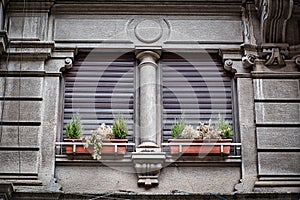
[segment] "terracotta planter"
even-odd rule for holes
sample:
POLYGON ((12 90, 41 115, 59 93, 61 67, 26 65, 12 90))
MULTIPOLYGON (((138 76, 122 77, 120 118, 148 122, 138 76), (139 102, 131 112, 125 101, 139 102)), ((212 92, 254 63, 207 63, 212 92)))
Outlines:
MULTIPOLYGON (((81 145, 76 145, 75 152, 73 152, 73 145, 67 145, 65 146, 66 150, 66 154, 68 155, 73 154, 91 154, 89 150, 83 147, 85 146, 81 145)), ((64 139, 64 142, 82 142, 82 139, 64 139)))
POLYGON ((101 154, 114 154, 123 155, 127 152, 126 151, 127 146, 125 145, 119 145, 117 146, 117 150, 115 153, 115 146, 113 145, 106 145, 104 144, 115 143, 127 143, 128 141, 128 139, 106 139, 104 140, 103 141, 103 145, 101 150, 101 154))
POLYGON ((224 145, 223 147, 223 151, 221 154, 221 146, 210 145, 206 146, 201 145, 201 143, 231 143, 233 139, 223 139, 213 140, 193 139, 169 139, 168 143, 173 144, 183 144, 182 147, 182 151, 180 151, 180 149, 179 145, 170 145, 170 153, 174 155, 176 154, 189 155, 191 156, 196 155, 229 155, 230 153, 230 145, 224 145), (199 143, 199 145, 194 145, 195 143, 199 143), (187 145, 189 144, 194 144, 192 145, 187 145))

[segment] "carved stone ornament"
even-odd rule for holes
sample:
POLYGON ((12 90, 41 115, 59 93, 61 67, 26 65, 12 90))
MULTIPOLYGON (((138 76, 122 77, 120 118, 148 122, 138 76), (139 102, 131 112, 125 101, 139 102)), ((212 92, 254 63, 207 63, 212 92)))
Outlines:
POLYGON ((64 66, 62 67, 61 67, 60 71, 62 72, 66 70, 71 69, 73 66, 73 62, 71 58, 66 58, 64 62, 64 66))
POLYGON ((255 59, 256 59, 256 56, 252 54, 249 54, 242 57, 242 63, 244 68, 246 69, 252 67, 253 67, 255 59))
POLYGON ((293 57, 292 60, 294 60, 296 65, 299 67, 300 70, 300 55, 297 55, 293 57))
POLYGON ((266 59, 265 65, 268 66, 278 66, 278 67, 286 65, 285 60, 289 53, 287 49, 288 49, 288 44, 266 44, 262 46, 262 49, 261 56, 266 59))
POLYGON ((293 7, 293 0, 257 0, 255 1, 259 16, 260 16, 260 22, 262 42, 265 43, 284 43, 286 39, 286 25, 291 16, 293 7))
POLYGON ((225 70, 232 73, 236 73, 238 71, 234 68, 233 67, 233 61, 230 59, 228 59, 224 61, 224 66, 223 66, 225 70))
POLYGON ((163 152, 146 151, 143 151, 139 152, 133 152, 132 155, 132 159, 138 178, 138 184, 139 186, 143 186, 147 188, 153 187, 158 185, 159 183, 158 176, 159 178, 160 171, 163 167, 166 158, 166 154, 163 152))

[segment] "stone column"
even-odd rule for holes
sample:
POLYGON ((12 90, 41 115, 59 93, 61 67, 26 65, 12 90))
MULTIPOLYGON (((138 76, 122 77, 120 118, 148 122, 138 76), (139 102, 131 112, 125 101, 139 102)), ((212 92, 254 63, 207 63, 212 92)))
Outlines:
POLYGON ((156 147, 156 132, 157 128, 156 119, 157 115, 156 108, 157 104, 156 91, 157 91, 156 86, 156 70, 157 66, 156 61, 160 58, 159 54, 153 51, 142 51, 137 53, 136 57, 140 62, 139 66, 140 74, 140 83, 139 87, 140 95, 140 138, 141 146, 156 147))

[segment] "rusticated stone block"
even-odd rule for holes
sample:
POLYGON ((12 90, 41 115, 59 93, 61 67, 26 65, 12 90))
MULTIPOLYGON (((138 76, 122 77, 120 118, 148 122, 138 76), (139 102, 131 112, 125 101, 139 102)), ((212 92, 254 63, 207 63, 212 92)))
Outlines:
POLYGON ((258 148, 263 149, 273 149, 282 148, 291 149, 300 148, 300 127, 290 128, 284 127, 286 128, 277 128, 271 127, 273 128, 257 128, 257 142, 258 148))
POLYGON ((300 153, 298 152, 259 152, 258 154, 258 158, 259 174, 262 175, 300 175, 300 164, 299 166, 300 160, 300 153))
POLYGON ((40 129, 40 127, 22 126, 16 127, 18 126, 3 126, 2 129, 2 139, 0 145, 1 146, 38 146, 38 136, 40 129))
MULTIPOLYGON (((42 102, 38 101, 4 101, 4 106, 3 121, 15 121, 13 122, 20 121, 29 121, 40 122, 41 120, 41 108, 42 102)), ((2 101, 0 101, 0 111, 2 111, 2 101)))
POLYGON ((38 151, 0 151, 0 157, 1 163, 0 168, 0 172, 11 173, 37 173, 38 171, 38 151))
POLYGON ((279 98, 300 98, 299 81, 300 80, 294 79, 296 80, 287 79, 281 80, 283 79, 256 79, 254 80, 254 84, 255 98, 258 99, 279 98))
POLYGON ((40 13, 39 16, 10 16, 9 21, 9 37, 12 38, 26 38, 44 40, 44 39, 46 35, 46 28, 48 19, 48 15, 46 14, 40 13))
POLYGON ((54 23, 55 23, 54 36, 54 40, 68 40, 72 41, 77 40, 128 40, 126 31, 126 27, 128 20, 120 19, 105 19, 101 18, 87 19, 82 18, 80 19, 72 19, 68 18, 62 19, 57 18, 54 23), (77 31, 79 30, 85 30, 83 31, 77 31), (105 27, 105 29, 102 28, 105 27))
POLYGON ((10 71, 23 71, 21 72, 28 71, 43 71, 44 69, 44 61, 40 61, 36 60, 34 61, 30 61, 22 60, 21 55, 20 57, 12 59, 9 62, 7 68, 10 71))
POLYGON ((271 124, 269 123, 274 123, 278 124, 279 123, 283 124, 287 123, 296 124, 300 124, 300 103, 257 103, 255 104, 256 118, 256 122, 259 123, 266 123, 271 124))
MULTIPOLYGON (((20 97, 18 96, 25 97, 41 97, 42 95, 42 91, 43 79, 38 77, 6 77, 6 86, 5 97, 20 97)), ((5 78, 2 77, 0 80, 0 88, 2 92, 4 89, 5 78)), ((0 94, 3 95, 3 93, 0 94)))

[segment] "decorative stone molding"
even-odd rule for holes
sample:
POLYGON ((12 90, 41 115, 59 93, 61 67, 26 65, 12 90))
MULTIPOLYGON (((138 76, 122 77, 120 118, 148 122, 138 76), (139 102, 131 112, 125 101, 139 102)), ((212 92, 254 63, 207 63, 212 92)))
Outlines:
POLYGON ((234 74, 241 70, 238 68, 241 68, 239 63, 241 63, 241 53, 239 49, 221 49, 219 50, 219 54, 223 59, 223 64, 224 62, 223 68, 227 71, 234 74))
POLYGON ((71 58, 66 58, 64 62, 64 66, 59 70, 62 72, 66 70, 71 69, 73 66, 73 62, 71 58))
POLYGON ((133 152, 132 155, 132 159, 138 178, 138 184, 139 186, 143 186, 147 188, 153 187, 158 185, 159 183, 158 176, 159 178, 160 171, 163 167, 166 158, 166 154, 163 152, 133 152))
POLYGON ((161 17, 154 17, 156 18, 150 17, 152 18, 135 18, 130 21, 127 25, 126 30, 127 28, 127 34, 136 45, 152 45, 147 49, 151 48, 151 50, 154 43, 157 46, 161 46, 165 40, 166 41, 169 37, 170 33, 170 26, 166 19, 165 19, 161 17))
POLYGON ((249 55, 246 55, 242 57, 242 61, 243 67, 247 69, 248 68, 249 68, 253 67, 256 57, 256 56, 252 54, 247 54, 249 55))
POLYGON ((163 31, 161 26, 157 21, 153 20, 146 20, 139 22, 135 27, 134 32, 136 37, 141 41, 147 43, 151 43, 155 42, 161 38, 162 36, 163 31))
POLYGON ((261 36, 263 43, 281 43, 286 42, 286 25, 291 16, 293 7, 293 0, 257 0, 255 1, 259 16, 260 16, 260 20, 261 36))
POLYGON ((225 59, 224 65, 224 69, 227 71, 234 73, 236 73, 236 69, 232 68, 233 64, 233 61, 230 59, 226 60, 225 59))
POLYGON ((8 49, 7 50, 10 55, 10 58, 20 58, 20 57, 24 60, 44 60, 48 59, 51 55, 52 51, 54 48, 54 42, 42 41, 11 41, 8 49))
POLYGON ((4 31, 0 31, 0 55, 4 54, 2 53, 5 52, 7 47, 8 41, 7 33, 4 31))
POLYGON ((244 68, 247 69, 252 69, 253 66, 256 58, 258 57, 257 48, 257 46, 255 45, 247 44, 243 44, 242 46, 241 44, 241 49, 242 49, 244 54, 242 58, 242 63, 244 68))
POLYGON ((267 66, 282 67, 286 65, 285 60, 289 54, 288 49, 288 44, 264 44, 260 53, 262 58, 266 59, 265 64, 267 66))
POLYGON ((292 60, 294 60, 296 65, 297 65, 300 70, 300 55, 297 55, 293 57, 292 60))

